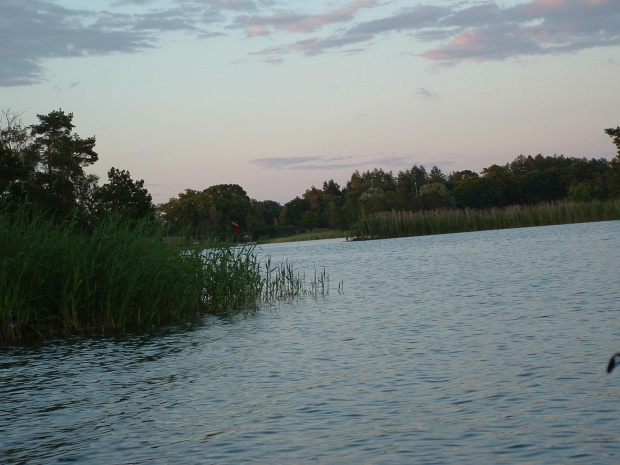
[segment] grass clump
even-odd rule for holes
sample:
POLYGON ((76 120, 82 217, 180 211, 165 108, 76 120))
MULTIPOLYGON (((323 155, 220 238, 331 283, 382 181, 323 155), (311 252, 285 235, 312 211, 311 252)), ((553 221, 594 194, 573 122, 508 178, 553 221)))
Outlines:
POLYGON ((264 277, 261 266, 252 247, 215 247, 190 249, 168 244, 163 239, 163 231, 150 220, 128 223, 119 216, 113 216, 99 222, 92 231, 86 232, 70 221, 59 224, 48 219, 42 214, 20 212, 14 215, 0 210, 0 346, 22 340, 101 332, 114 332, 193 319, 204 313, 222 313, 244 308, 255 308, 262 303, 306 293, 307 286, 300 277, 287 270, 287 276, 283 279, 280 268, 264 277), (291 283, 286 289, 278 283, 284 279, 291 283))
POLYGON ((358 221, 353 228, 353 235, 358 238, 371 239, 415 236, 525 227, 616 220, 620 219, 620 200, 583 202, 565 201, 554 203, 545 203, 529 206, 517 206, 484 210, 467 209, 463 210, 439 210, 428 212, 385 212, 372 215, 358 221))

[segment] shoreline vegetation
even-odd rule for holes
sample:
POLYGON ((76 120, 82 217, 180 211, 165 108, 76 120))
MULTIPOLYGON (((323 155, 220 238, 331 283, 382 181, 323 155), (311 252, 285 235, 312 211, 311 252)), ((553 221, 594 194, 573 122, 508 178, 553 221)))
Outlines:
POLYGON ((375 213, 362 218, 349 230, 320 230, 274 239, 260 240, 258 244, 267 244, 341 238, 351 241, 357 241, 479 231, 605 221, 620 220, 620 199, 615 200, 582 202, 572 201, 561 201, 522 206, 518 205, 501 208, 479 209, 442 209, 430 211, 395 211, 375 213))
MULTIPOLYGON (((238 246, 206 241, 192 246, 180 240, 170 241, 162 227, 149 219, 128 221, 120 215, 111 215, 98 223, 88 233, 75 221, 58 222, 46 215, 24 208, 16 212, 0 211, 0 290, 0 346, 28 341, 82 334, 115 333, 161 325, 196 321, 204 314, 229 314, 236 311, 250 311, 301 295, 317 296, 329 294, 329 277, 324 269, 309 281, 295 271, 290 263, 273 265, 268 256, 262 263, 257 257, 254 244, 238 246)), ((568 201, 482 210, 443 210, 412 212, 384 212, 363 217, 350 231, 322 230, 263 243, 343 238, 348 241, 391 238, 614 220, 620 220, 620 199, 605 201, 578 202, 568 201)))
POLYGON ((151 220, 126 221, 119 215, 113 215, 97 223, 91 231, 86 232, 74 221, 56 222, 43 214, 24 209, 16 213, 0 210, 0 346, 29 341, 80 334, 114 333, 166 324, 197 321, 203 314, 229 314, 236 311, 251 311, 276 302, 304 295, 316 296, 329 294, 329 278, 324 270, 308 281, 288 263, 273 265, 269 259, 260 262, 252 246, 236 247, 223 246, 213 243, 207 248, 203 246, 190 248, 177 243, 171 245, 164 240, 164 231, 151 220))
POLYGON ((320 296, 329 293, 327 272, 316 273, 309 283, 287 263, 272 265, 267 257, 260 262, 252 244, 342 237, 359 240, 620 219, 620 127, 604 129, 618 149, 618 156, 610 160, 554 156, 518 156, 512 163, 487 167, 480 174, 467 170, 445 174, 435 165, 428 173, 422 164, 394 174, 377 168, 361 173, 356 170, 343 188, 332 179, 281 206, 276 201, 251 199, 240 185, 222 183, 200 191, 188 189, 166 203, 155 206, 143 180, 134 180, 128 171, 111 167, 107 182, 100 185, 98 177, 84 170, 98 161, 95 136, 83 138, 74 132, 73 114, 59 110, 37 115, 38 123, 24 127, 19 114, 0 109, 0 347, 17 342, 78 334, 113 333, 159 325, 198 320, 202 314, 229 314, 236 311, 251 311, 279 300, 304 295, 320 296))
POLYGON ((620 199, 615 200, 582 202, 570 201, 551 202, 527 206, 515 206, 482 210, 468 209, 461 210, 457 209, 428 211, 424 212, 383 212, 374 214, 362 219, 355 224, 351 232, 352 240, 379 239, 490 230, 605 221, 620 220, 620 199))

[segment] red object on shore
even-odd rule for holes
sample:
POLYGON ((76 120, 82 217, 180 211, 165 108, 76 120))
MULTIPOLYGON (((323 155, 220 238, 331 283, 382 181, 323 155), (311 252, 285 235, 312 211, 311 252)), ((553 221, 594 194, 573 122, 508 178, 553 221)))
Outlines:
POLYGON ((232 228, 232 235, 235 236, 239 235, 240 231, 239 225, 236 223, 232 221, 231 220, 232 228))

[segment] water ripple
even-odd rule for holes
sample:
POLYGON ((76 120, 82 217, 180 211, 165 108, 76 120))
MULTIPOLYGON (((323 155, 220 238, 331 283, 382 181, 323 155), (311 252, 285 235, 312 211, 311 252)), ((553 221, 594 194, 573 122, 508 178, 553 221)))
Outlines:
POLYGON ((302 299, 251 315, 222 319, 207 317, 200 326, 167 328, 148 334, 130 334, 112 338, 75 338, 13 349, 0 354, 0 455, 6 463, 50 464, 67 462, 88 463, 265 463, 378 464, 617 463, 620 446, 618 425, 620 377, 604 374, 606 358, 618 349, 618 329, 620 253, 614 245, 620 231, 620 222, 590 224, 353 243, 338 240, 263 247, 263 252, 309 271, 325 267, 331 276, 345 282, 345 294, 316 299, 302 299))

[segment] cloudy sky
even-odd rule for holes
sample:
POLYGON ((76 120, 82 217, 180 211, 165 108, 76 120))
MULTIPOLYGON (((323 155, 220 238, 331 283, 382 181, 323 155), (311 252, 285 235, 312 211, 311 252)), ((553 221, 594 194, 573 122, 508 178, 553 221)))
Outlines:
POLYGON ((77 133, 84 137, 96 135, 99 162, 90 169, 104 180, 110 166, 129 170, 134 179, 143 179, 158 204, 189 188, 200 190, 215 184, 239 183, 253 199, 286 202, 330 178, 344 186, 353 171, 376 168, 398 172, 415 164, 440 168, 446 173, 467 168, 478 172, 494 163, 505 164, 520 154, 613 158, 616 149, 602 130, 620 125, 620 0, 290 0, 0 0, 0 108, 22 113, 23 124, 34 124, 37 115, 61 108, 73 113, 77 133))

